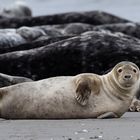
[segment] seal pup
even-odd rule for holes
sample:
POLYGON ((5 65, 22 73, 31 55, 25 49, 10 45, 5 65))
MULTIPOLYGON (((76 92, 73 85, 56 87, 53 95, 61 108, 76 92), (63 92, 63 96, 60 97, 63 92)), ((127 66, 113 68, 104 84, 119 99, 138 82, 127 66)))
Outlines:
POLYGON ((74 76, 67 76, 55 77, 33 82, 28 82, 2 88, 0 88, 0 117, 7 119, 66 119, 71 118, 69 119, 78 118, 116 118, 120 117, 127 111, 136 92, 137 91, 139 75, 140 75, 139 69, 134 63, 125 61, 117 64, 110 72, 106 74, 101 76, 96 74, 89 73, 85 73, 74 76))

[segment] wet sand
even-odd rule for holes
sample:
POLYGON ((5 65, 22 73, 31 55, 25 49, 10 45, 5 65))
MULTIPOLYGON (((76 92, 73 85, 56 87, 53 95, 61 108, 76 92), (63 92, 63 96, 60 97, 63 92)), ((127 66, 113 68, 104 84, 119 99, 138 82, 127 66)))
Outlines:
POLYGON ((140 113, 136 113, 128 112, 121 118, 117 119, 108 119, 104 120, 96 119, 87 119, 67 120, 0 120, 0 140, 93 140, 140 140, 140 113))

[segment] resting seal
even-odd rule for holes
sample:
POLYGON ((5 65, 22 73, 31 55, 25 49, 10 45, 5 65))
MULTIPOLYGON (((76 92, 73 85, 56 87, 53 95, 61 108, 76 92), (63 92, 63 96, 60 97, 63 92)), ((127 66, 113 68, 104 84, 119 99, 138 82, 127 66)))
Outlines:
POLYGON ((42 80, 34 82, 28 82, 2 88, 0 88, 0 117, 8 119, 53 119, 76 118, 114 118, 120 117, 127 111, 136 92, 137 91, 139 75, 140 75, 139 69, 134 63, 128 62, 121 62, 114 67, 110 73, 101 76, 96 74, 87 73, 74 76, 69 76, 55 77, 42 80))
POLYGON ((25 82, 29 82, 34 81, 30 79, 25 77, 14 76, 8 75, 1 73, 0 74, 0 89, 1 87, 10 86, 16 84, 25 82))
POLYGON ((7 18, 22 17, 31 17, 32 16, 32 12, 30 8, 25 4, 20 2, 19 2, 17 3, 16 3, 13 5, 9 7, 5 8, 1 11, 0 12, 0 17, 3 18, 7 18))

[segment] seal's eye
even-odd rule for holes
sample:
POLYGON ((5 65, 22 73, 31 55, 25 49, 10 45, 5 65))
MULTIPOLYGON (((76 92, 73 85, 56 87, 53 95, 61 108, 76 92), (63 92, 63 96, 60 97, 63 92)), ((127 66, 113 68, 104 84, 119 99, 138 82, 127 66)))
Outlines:
POLYGON ((135 69, 133 69, 133 72, 136 73, 138 71, 135 69))
POLYGON ((121 67, 119 70, 118 68, 118 73, 121 73, 122 71, 121 67))

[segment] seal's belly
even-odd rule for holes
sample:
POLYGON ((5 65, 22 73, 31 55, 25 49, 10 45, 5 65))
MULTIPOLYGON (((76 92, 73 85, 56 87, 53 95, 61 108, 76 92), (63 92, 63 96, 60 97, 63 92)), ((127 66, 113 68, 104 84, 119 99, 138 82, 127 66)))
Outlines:
POLYGON ((53 119, 58 118, 62 119, 65 118, 95 118, 101 114, 110 111, 114 111, 118 110, 118 104, 116 108, 116 101, 114 102, 115 101, 110 102, 110 99, 103 94, 97 96, 93 95, 89 98, 89 102, 86 106, 82 106, 76 101, 75 96, 75 90, 73 84, 70 79, 70 78, 61 77, 61 81, 58 77, 54 82, 53 78, 41 81, 36 84, 36 82, 31 82, 27 84, 21 84, 13 86, 7 88, 9 92, 7 96, 3 98, 0 104, 1 113, 1 117, 9 119, 45 119, 49 118, 53 119))
POLYGON ((127 102, 126 100, 125 102, 116 98, 117 97, 112 96, 111 92, 110 95, 111 96, 106 95, 103 91, 101 91, 102 93, 100 95, 91 97, 89 100, 90 101, 90 105, 92 105, 92 113, 97 115, 98 116, 104 113, 109 112, 113 112, 119 115, 120 116, 125 113, 128 109, 129 105, 129 101, 127 102), (93 103, 93 104, 91 103, 92 101, 93 103))
POLYGON ((13 86, 5 89, 8 90, 8 94, 1 100, 0 105, 1 117, 9 119, 20 119, 33 118, 37 119, 50 118, 76 118, 82 116, 82 115, 84 111, 83 107, 80 106, 75 99, 75 90, 72 83, 69 78, 62 77, 60 78, 55 78, 54 82, 53 78, 41 81, 36 84, 36 82, 31 82, 27 84, 21 84, 13 86))

